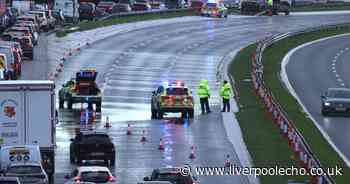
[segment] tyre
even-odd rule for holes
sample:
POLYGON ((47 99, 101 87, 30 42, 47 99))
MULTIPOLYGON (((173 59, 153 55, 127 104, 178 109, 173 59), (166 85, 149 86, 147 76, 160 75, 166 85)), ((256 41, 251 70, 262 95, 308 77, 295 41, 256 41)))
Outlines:
POLYGON ((157 119, 157 111, 155 109, 151 108, 151 119, 157 119))
POLYGON ((158 112, 158 116, 157 119, 163 119, 164 113, 165 112, 160 112, 162 111, 158 112))
POLYGON ((70 111, 72 108, 73 102, 70 100, 68 102, 68 107, 67 107, 70 111))
POLYGON ((70 163, 73 164, 75 163, 75 159, 71 153, 70 155, 70 163))
POLYGON ((64 100, 59 99, 59 109, 64 109, 64 100))
POLYGON ((113 166, 115 166, 115 159, 111 159, 110 161, 110 165, 113 166))
POLYGON ((76 163, 78 164, 82 164, 82 160, 78 157, 76 157, 76 163))
POLYGON ((96 105, 96 112, 101 112, 101 102, 97 102, 96 105))
POLYGON ((328 116, 329 113, 326 111, 322 109, 321 113, 322 113, 323 116, 328 116))
POLYGON ((195 118, 194 117, 194 109, 190 109, 188 112, 188 117, 191 119, 195 118))
POLYGON ((291 12, 287 11, 286 10, 285 15, 289 15, 290 13, 291 12))

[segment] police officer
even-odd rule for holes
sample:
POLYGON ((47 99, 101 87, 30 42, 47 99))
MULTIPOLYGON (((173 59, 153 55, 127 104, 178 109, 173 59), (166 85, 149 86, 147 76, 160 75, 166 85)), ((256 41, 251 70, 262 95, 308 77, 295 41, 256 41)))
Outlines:
POLYGON ((208 81, 206 80, 201 80, 200 84, 199 85, 198 91, 197 93, 200 99, 201 109, 203 115, 205 112, 209 113, 211 112, 209 106, 210 91, 208 81))
POLYGON ((223 85, 220 90, 220 95, 223 99, 223 107, 222 112, 226 112, 227 109, 227 112, 230 112, 230 101, 231 91, 231 87, 229 83, 225 80, 223 83, 223 85))

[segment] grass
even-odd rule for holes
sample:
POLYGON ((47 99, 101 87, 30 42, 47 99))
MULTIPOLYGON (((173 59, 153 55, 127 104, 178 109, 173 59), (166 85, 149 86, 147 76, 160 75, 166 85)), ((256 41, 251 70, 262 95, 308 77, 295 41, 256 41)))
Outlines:
POLYGON ((325 11, 342 10, 350 10, 350 3, 328 3, 326 4, 319 4, 304 6, 294 7, 292 8, 292 12, 310 11, 325 11))
MULTIPOLYGON (((255 166, 258 167, 272 166, 276 165, 288 167, 292 165, 297 165, 294 159, 293 154, 287 143, 286 139, 282 137, 278 129, 272 122, 261 100, 256 96, 251 82, 248 82, 244 79, 250 79, 251 63, 251 59, 250 55, 254 52, 256 45, 252 45, 240 51, 229 67, 229 71, 235 80, 235 86, 239 93, 239 103, 242 107, 237 117, 243 132, 245 142, 252 157, 255 166)), ((344 176, 333 177, 338 184, 347 184, 350 179, 349 169, 324 138, 313 124, 310 119, 306 118, 304 113, 298 103, 282 85, 279 79, 280 63, 285 54, 291 49, 306 42, 333 35, 350 32, 350 27, 342 27, 344 28, 330 29, 309 33, 286 39, 274 44, 265 51, 263 57, 265 76, 265 82, 286 111, 289 117, 295 124, 307 141, 315 154, 320 159, 323 167, 334 167, 337 165, 343 167, 344 176)), ((263 184, 274 184, 287 183, 288 179, 299 180, 303 180, 310 179, 305 177, 277 176, 263 176, 261 179, 263 184)))
POLYGON ((57 31, 56 34, 59 37, 63 37, 70 33, 80 31, 84 31, 98 28, 103 27, 120 24, 134 22, 149 20, 160 19, 172 18, 176 17, 191 16, 198 15, 193 11, 183 10, 185 11, 174 12, 170 12, 154 14, 136 15, 124 17, 119 17, 100 21, 86 22, 82 22, 76 25, 66 27, 62 30, 57 31))

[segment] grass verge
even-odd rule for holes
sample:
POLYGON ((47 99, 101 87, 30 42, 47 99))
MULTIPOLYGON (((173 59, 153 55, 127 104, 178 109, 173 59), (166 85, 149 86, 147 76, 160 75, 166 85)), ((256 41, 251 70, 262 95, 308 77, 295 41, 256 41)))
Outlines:
POLYGON ((170 12, 153 14, 137 15, 130 16, 124 17, 119 17, 100 21, 86 22, 82 22, 76 25, 70 26, 68 26, 62 30, 57 31, 56 34, 59 38, 65 36, 70 33, 80 31, 84 31, 98 28, 108 26, 119 24, 134 22, 149 20, 170 18, 188 16, 193 16, 197 15, 194 11, 190 11, 186 10, 188 11, 170 12))
MULTIPOLYGON (((252 45, 240 51, 229 67, 229 71, 236 82, 235 86, 240 94, 239 103, 242 107, 237 116, 239 122, 249 151, 256 167, 262 167, 278 165, 284 167, 289 167, 296 164, 293 158, 293 154, 286 140, 281 135, 278 129, 272 122, 261 100, 256 96, 251 83, 244 79, 250 79, 251 63, 250 55, 254 52, 256 45, 252 45)), ((343 27, 308 33, 286 39, 274 44, 265 51, 263 57, 266 84, 270 88, 277 99, 288 114, 290 119, 294 122, 309 144, 312 150, 321 161, 324 167, 334 167, 337 165, 343 168, 343 176, 333 177, 338 184, 347 184, 350 179, 349 169, 339 156, 336 153, 313 124, 305 115, 298 103, 282 85, 279 78, 280 66, 282 59, 287 52, 298 45, 324 37, 344 33, 350 32, 350 27, 343 27)), ((283 176, 262 176, 261 180, 263 184, 274 184, 287 183, 288 179, 299 180, 305 180, 309 178, 298 176, 299 177, 283 176)))
POLYGON ((326 4, 319 4, 303 6, 295 7, 292 8, 292 12, 312 11, 327 11, 344 10, 350 10, 350 3, 328 3, 326 4))

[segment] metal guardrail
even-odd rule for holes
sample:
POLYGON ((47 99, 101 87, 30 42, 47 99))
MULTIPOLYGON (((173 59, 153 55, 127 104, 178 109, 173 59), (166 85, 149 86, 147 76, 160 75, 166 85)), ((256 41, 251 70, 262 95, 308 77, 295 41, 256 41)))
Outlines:
POLYGON ((118 13, 110 14, 100 18, 99 20, 104 20, 116 18, 121 17, 126 17, 140 15, 158 14, 170 13, 177 12, 190 12, 188 13, 195 11, 194 9, 190 8, 183 8, 179 9, 169 9, 159 10, 141 11, 128 12, 118 13))
MULTIPOLYGON (((289 119, 287 114, 272 93, 265 84, 263 75, 264 73, 262 58, 264 50, 273 44, 283 39, 299 35, 305 33, 327 29, 341 27, 350 26, 350 23, 343 23, 341 24, 324 25, 318 27, 310 28, 299 31, 282 34, 277 34, 259 41, 257 46, 256 53, 252 57, 252 70, 251 75, 256 94, 262 99, 267 109, 271 115, 273 119, 275 124, 280 128, 281 132, 288 140, 290 146, 293 150, 295 154, 299 158, 301 166, 309 172, 315 168, 323 168, 325 172, 327 170, 322 166, 320 161, 312 151, 305 139, 300 132, 296 127, 293 122, 289 119)), ((335 181, 328 175, 324 175, 320 176, 312 176, 311 181, 312 183, 323 184, 335 184, 335 181)))

